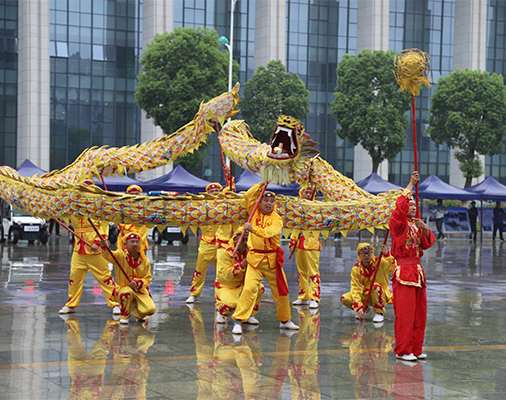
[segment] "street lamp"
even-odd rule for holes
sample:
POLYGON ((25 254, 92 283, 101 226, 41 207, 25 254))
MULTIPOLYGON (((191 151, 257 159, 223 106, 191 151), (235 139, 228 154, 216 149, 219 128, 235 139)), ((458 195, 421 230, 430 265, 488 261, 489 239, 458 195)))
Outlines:
MULTIPOLYGON (((236 4, 238 0, 231 0, 231 11, 230 34, 230 42, 224 35, 219 38, 220 43, 225 45, 229 52, 229 66, 228 87, 229 93, 232 89, 232 77, 233 55, 233 38, 234 16, 234 9, 236 4)), ((230 159, 226 158, 225 163, 230 169, 232 172, 232 164, 230 159)), ((227 120, 229 121, 232 119, 230 118, 227 120)), ((221 150, 221 144, 220 147, 221 150)))
POLYGON ((233 39, 234 17, 234 12, 235 6, 238 0, 231 0, 231 12, 230 35, 230 42, 226 37, 222 36, 219 39, 220 42, 226 46, 229 52, 229 70, 228 89, 229 93, 232 89, 232 82, 233 48, 233 39))

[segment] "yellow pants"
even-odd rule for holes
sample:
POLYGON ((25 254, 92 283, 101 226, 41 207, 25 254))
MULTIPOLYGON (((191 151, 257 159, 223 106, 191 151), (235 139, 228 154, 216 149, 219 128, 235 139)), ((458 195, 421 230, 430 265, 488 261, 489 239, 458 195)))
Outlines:
POLYGON ((190 294, 195 297, 200 297, 204 285, 206 274, 208 268, 210 263, 213 263, 216 269, 217 261, 217 244, 211 244, 204 241, 201 241, 199 246, 195 272, 194 272, 190 289, 190 294))
POLYGON ((121 311, 121 315, 120 319, 130 319, 130 312, 136 319, 142 319, 147 316, 154 314, 156 310, 154 302, 149 294, 143 294, 135 293, 133 289, 129 286, 124 286, 119 289, 117 296, 119 300, 121 311))
POLYGON ((82 296, 84 279, 88 272, 91 271, 99 285, 102 287, 107 303, 108 307, 113 307, 119 304, 112 297, 114 286, 113 280, 106 260, 98 254, 96 255, 87 255, 79 254, 74 252, 71 261, 71 270, 68 289, 69 298, 66 306, 71 308, 78 307, 82 296))
MULTIPOLYGON (((289 296, 279 296, 276 278, 276 269, 269 269, 268 264, 264 261, 256 268, 248 266, 245 276, 244 286, 238 302, 236 310, 232 317, 235 320, 239 320, 243 322, 247 321, 252 314, 255 307, 255 303, 262 286, 260 281, 265 277, 270 288, 277 310, 276 318, 280 321, 285 322, 291 319, 291 314, 289 296)), ((283 271, 281 272, 286 283, 286 277, 283 271)))
MULTIPOLYGON (((385 292, 381 286, 382 285, 374 284, 373 286, 373 290, 370 297, 368 306, 373 306, 373 311, 376 313, 385 314, 385 307, 388 302, 385 292)), ((351 296, 351 291, 342 295, 341 300, 342 304, 351 309, 353 309, 353 300, 351 296)), ((367 292, 363 294, 361 300, 363 305, 365 303, 367 296, 367 292)))
POLYGON ((320 302, 320 292, 321 294, 320 280, 319 267, 320 251, 310 250, 296 249, 296 260, 298 272, 299 295, 298 298, 302 300, 312 300, 320 302))
MULTIPOLYGON (((236 288, 223 287, 215 289, 216 306, 222 316, 227 317, 233 313, 237 307, 237 306, 243 286, 236 288)), ((251 315, 256 315, 265 290, 264 286, 260 284, 261 287, 257 294, 254 307, 251 315)))

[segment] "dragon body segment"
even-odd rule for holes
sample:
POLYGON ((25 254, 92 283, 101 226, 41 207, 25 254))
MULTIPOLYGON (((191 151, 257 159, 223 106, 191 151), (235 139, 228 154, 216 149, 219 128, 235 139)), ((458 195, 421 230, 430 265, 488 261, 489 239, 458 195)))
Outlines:
POLYGON ((193 120, 175 132, 168 136, 157 138, 143 144, 118 148, 94 147, 86 150, 71 164, 61 170, 56 170, 31 179, 34 184, 50 185, 59 184, 75 184, 86 178, 103 175, 121 175, 149 170, 165 165, 197 149, 201 143, 205 142, 209 134, 214 131, 213 126, 217 123, 223 124, 225 120, 237 114, 235 108, 239 100, 239 85, 236 85, 233 89, 201 105, 193 120))
MULTIPOLYGON (((21 177, 11 167, 0 167, 1 194, 4 199, 18 208, 32 215, 47 218, 58 218, 69 220, 71 215, 83 218, 94 218, 119 223, 130 223, 150 226, 163 225, 189 227, 195 231, 201 225, 209 225, 217 228, 223 224, 242 225, 247 220, 248 214, 240 194, 228 193, 214 197, 209 195, 163 196, 138 196, 104 191, 97 186, 71 185, 46 185, 35 184, 28 178, 21 177)), ((305 201, 291 196, 277 196, 277 208, 279 213, 284 216, 285 235, 289 235, 291 231, 323 231, 325 238, 330 231, 356 229, 362 226, 382 225, 387 223, 391 210, 386 205, 379 202, 362 203, 358 201, 329 202, 323 201, 305 201)))
MULTIPOLYGON (((27 213, 45 218, 61 218, 67 221, 70 216, 91 217, 118 223, 132 223, 150 226, 159 225, 181 226, 184 231, 188 227, 195 231, 201 225, 208 225, 216 229, 223 224, 242 225, 247 219, 247 213, 240 194, 227 193, 214 197, 209 195, 163 196, 136 196, 104 191, 96 186, 86 186, 78 183, 94 175, 122 174, 143 171, 167 164, 196 149, 213 130, 213 126, 236 114, 235 108, 238 102, 239 84, 234 89, 202 105, 193 120, 171 135, 139 145, 119 148, 92 148, 82 153, 75 162, 61 170, 29 178, 22 177, 11 167, 0 167, 0 194, 3 199, 27 213)), ((269 182, 293 180, 304 186, 311 185, 324 194, 325 201, 306 201, 293 197, 277 196, 277 210, 283 217, 286 237, 293 231, 321 231, 325 238, 332 231, 342 231, 378 227, 383 228, 388 222, 400 191, 391 191, 379 196, 374 196, 360 189, 356 184, 333 169, 330 165, 315 154, 314 143, 305 132, 300 122, 290 117, 281 116, 270 145, 261 143, 254 139, 244 121, 237 120, 226 123, 218 136, 224 152, 231 160, 243 168, 267 176, 264 180, 269 182)))

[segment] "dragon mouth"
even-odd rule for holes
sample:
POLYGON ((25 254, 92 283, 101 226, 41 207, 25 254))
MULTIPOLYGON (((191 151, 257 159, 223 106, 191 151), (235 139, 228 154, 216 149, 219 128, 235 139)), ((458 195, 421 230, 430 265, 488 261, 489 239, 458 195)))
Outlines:
POLYGON ((294 158, 298 155, 299 151, 298 140, 296 130, 282 125, 277 125, 272 137, 269 151, 267 155, 268 158, 281 161, 290 159, 294 158))

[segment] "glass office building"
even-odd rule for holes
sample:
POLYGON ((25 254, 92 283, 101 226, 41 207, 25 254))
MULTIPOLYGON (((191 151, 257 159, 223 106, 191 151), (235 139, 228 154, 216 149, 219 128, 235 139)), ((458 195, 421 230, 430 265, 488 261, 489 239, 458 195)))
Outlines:
POLYGON ((136 105, 134 96, 142 44, 142 1, 136 0, 114 1, 96 1, 52 0, 50 4, 50 78, 51 114, 50 139, 51 169, 59 169, 69 164, 86 148, 105 145, 114 146, 132 145, 140 141, 140 110, 136 105))
POLYGON ((17 146, 16 140, 17 112, 17 41, 18 31, 17 27, 18 11, 18 5, 16 0, 0 0, 0 150, 0 165, 6 165, 15 166, 17 146))
MULTIPOLYGON (((86 148, 96 145, 122 146, 145 141, 145 123, 134 100, 136 80, 142 50, 155 33, 181 26, 215 28, 219 36, 230 36, 231 0, 50 0, 46 8, 33 0, 0 0, 0 142, 3 146, 0 163, 15 167, 28 157, 42 169, 56 169, 69 164, 86 148), (38 16, 38 43, 43 49, 47 41, 47 54, 39 55, 39 64, 48 59, 48 84, 28 71, 21 72, 24 62, 19 61, 27 36, 23 28, 33 22, 26 14, 38 16), (41 103, 38 119, 25 124, 19 110, 30 109, 37 101, 41 103), (38 82, 37 96, 31 96, 17 83, 28 78, 38 82), (45 122, 44 102, 50 104, 45 122), (158 11, 146 12, 151 7, 158 11), (33 148, 25 146, 28 140, 33 148)), ((420 171, 423 178, 433 173, 451 184, 459 173, 457 164, 446 145, 436 145, 426 134, 430 97, 436 89, 438 79, 457 68, 485 69, 490 72, 505 73, 506 8, 504 2, 496 0, 477 0, 465 5, 455 0, 272 0, 268 1, 238 0, 234 11, 234 58, 240 65, 239 82, 243 84, 252 77, 255 69, 273 59, 281 59, 289 72, 296 72, 310 91, 310 111, 304 123, 306 130, 319 145, 320 154, 339 171, 356 180, 362 179, 371 162, 368 156, 335 134, 336 123, 330 110, 336 79, 336 67, 344 54, 356 54, 365 48, 376 50, 419 48, 430 54, 433 86, 416 97, 416 112, 420 171), (469 42, 478 41, 485 54, 471 46, 462 46, 462 36, 455 33, 459 28, 470 33, 469 42), (385 28, 376 43, 369 33, 378 27, 385 28), (472 7, 483 9, 483 21, 475 21, 477 13, 472 7), (480 37, 476 26, 487 32, 480 37)), ((404 186, 413 168, 412 126, 410 122, 405 149, 383 170, 382 177, 404 186)), ((198 175, 209 180, 223 180, 219 147, 214 134, 213 143, 198 175)), ((485 173, 506 183, 506 153, 485 158, 485 173)), ((30 61, 31 52, 25 50, 24 57, 30 61)))

